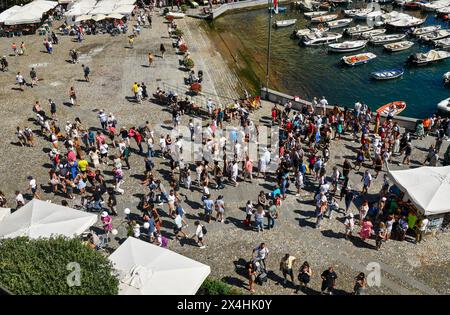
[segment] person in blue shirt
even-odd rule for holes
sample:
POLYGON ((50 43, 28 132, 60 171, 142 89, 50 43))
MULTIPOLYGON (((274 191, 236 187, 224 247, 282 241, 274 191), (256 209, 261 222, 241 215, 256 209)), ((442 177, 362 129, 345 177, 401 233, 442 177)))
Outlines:
POLYGON ((214 203, 211 199, 209 193, 204 200, 203 202, 204 202, 205 220, 208 223, 210 223, 212 215, 213 207, 214 207, 214 203))
POLYGON ((278 186, 277 184, 271 194, 272 199, 275 199, 275 196, 280 195, 281 195, 281 191, 279 187, 278 186))

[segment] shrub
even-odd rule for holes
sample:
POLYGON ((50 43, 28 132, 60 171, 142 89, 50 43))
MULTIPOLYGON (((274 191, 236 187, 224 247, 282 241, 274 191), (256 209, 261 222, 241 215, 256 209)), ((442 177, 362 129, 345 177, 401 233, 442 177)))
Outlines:
POLYGON ((194 61, 192 59, 188 58, 188 60, 187 58, 184 64, 186 68, 191 69, 194 67, 194 61))
POLYGON ((203 295, 242 295, 242 293, 239 289, 235 288, 230 285, 219 279, 208 277, 203 283, 199 290, 196 294, 203 295))
POLYGON ((182 12, 185 13, 186 12, 188 8, 186 4, 182 4, 180 7, 182 12))
POLYGON ((119 281, 114 274, 111 262, 100 253, 86 246, 78 239, 69 239, 61 237, 46 239, 31 239, 24 237, 0 240, 0 285, 14 294, 25 295, 117 295, 119 281), (77 280, 70 274, 77 269, 67 265, 72 262, 80 264, 80 285, 69 286, 68 280, 77 280))
POLYGON ((178 36, 183 36, 183 34, 184 34, 182 30, 177 28, 178 29, 175 29, 172 33, 173 35, 178 36))

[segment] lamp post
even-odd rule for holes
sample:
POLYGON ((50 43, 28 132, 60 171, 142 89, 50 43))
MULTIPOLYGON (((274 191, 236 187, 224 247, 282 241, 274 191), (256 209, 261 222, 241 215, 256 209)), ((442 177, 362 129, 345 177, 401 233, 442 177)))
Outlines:
POLYGON ((271 48, 271 36, 272 22, 273 0, 268 0, 269 14, 268 33, 267 53, 266 75, 266 96, 268 95, 269 81, 270 60, 271 48))

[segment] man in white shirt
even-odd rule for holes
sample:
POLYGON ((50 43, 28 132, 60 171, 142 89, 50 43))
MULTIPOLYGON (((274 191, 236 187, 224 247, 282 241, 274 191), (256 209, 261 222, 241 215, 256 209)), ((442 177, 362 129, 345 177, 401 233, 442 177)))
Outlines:
POLYGON ((207 107, 209 115, 212 116, 213 112, 214 105, 212 100, 210 97, 207 102, 207 107))
POLYGON ((40 199, 40 197, 38 193, 37 192, 37 185, 36 178, 35 180, 32 176, 28 176, 29 184, 29 188, 27 189, 31 190, 32 194, 33 194, 33 198, 40 199))
POLYGON ((15 191, 15 196, 16 194, 15 200, 17 205, 16 209, 18 209, 24 205, 25 203, 24 197, 23 196, 19 191, 15 191))
POLYGON ((361 194, 363 195, 367 193, 368 192, 368 188, 370 187, 372 179, 372 176, 368 170, 366 170, 362 178, 363 186, 363 188, 361 194))
POLYGON ((195 234, 191 237, 193 238, 197 237, 197 243, 201 249, 207 248, 203 241, 204 235, 203 225, 201 225, 199 221, 195 221, 194 224, 196 228, 195 234))
POLYGON ((428 226, 429 222, 428 218, 424 217, 423 219, 418 222, 416 230, 416 243, 420 243, 421 242, 428 226))
POLYGON ((325 116, 326 116, 326 107, 328 106, 328 102, 324 96, 322 96, 322 98, 319 103, 322 108, 322 115, 325 116))
POLYGON ((238 170, 238 165, 237 161, 234 161, 232 167, 232 180, 236 187, 238 186, 237 180, 238 174, 239 168, 238 170))
POLYGON ((256 255, 255 260, 260 261, 264 267, 265 270, 266 268, 266 260, 269 254, 269 250, 266 245, 265 243, 261 243, 260 245, 253 250, 253 255, 256 255))

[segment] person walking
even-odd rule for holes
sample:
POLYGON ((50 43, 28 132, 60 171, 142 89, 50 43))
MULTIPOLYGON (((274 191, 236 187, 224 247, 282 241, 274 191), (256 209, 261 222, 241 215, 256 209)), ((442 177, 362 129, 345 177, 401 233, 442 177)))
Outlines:
POLYGON ((77 100, 77 98, 74 87, 72 87, 74 86, 70 87, 69 94, 70 101, 73 107, 74 106, 80 106, 77 100))
POLYGON ((278 207, 273 201, 270 201, 269 204, 270 205, 268 210, 267 213, 267 221, 268 219, 267 229, 269 230, 274 228, 275 221, 278 217, 279 216, 278 207))
POLYGON ((165 56, 166 49, 163 43, 161 43, 160 48, 161 56, 164 60, 164 54, 165 56))
POLYGON ((382 243, 386 238, 387 233, 386 226, 383 222, 380 222, 376 236, 376 248, 378 251, 381 247, 382 243))
POLYGON ((333 266, 329 266, 329 268, 322 273, 321 276, 322 281, 321 290, 321 294, 323 295, 325 294, 332 295, 336 284, 337 276, 333 268, 333 266))
POLYGON ((261 263, 265 271, 267 268, 267 266, 266 261, 269 255, 269 250, 264 242, 263 242, 253 250, 252 254, 252 258, 254 256, 255 261, 257 261, 261 263))
POLYGON ((28 190, 30 190, 32 192, 33 198, 37 199, 41 199, 38 193, 37 188, 37 183, 35 178, 32 177, 34 176, 28 176, 27 178, 29 181, 29 185, 28 190))
POLYGON ((289 275, 290 276, 292 285, 295 285, 294 277, 293 272, 293 265, 296 260, 296 257, 292 256, 288 253, 286 253, 283 257, 280 262, 280 270, 282 273, 284 278, 283 285, 286 285, 287 281, 287 275, 289 275))
POLYGON ((307 286, 310 281, 312 274, 312 270, 308 262, 306 261, 305 261, 300 268, 299 271, 298 277, 299 283, 297 286, 295 293, 298 293, 298 291, 306 289, 307 286))
POLYGON ((367 282, 365 274, 362 272, 358 274, 359 275, 355 278, 355 282, 352 295, 365 295, 365 291, 367 282))
POLYGON ((248 288, 249 286, 248 290, 253 293, 255 292, 254 288, 254 284, 256 280, 257 272, 257 268, 254 262, 251 260, 252 261, 247 262, 246 267, 249 283, 248 288))
POLYGON ((215 208, 217 212, 216 221, 219 222, 224 223, 224 216, 225 206, 224 197, 221 195, 216 199, 215 204, 215 208))
POLYGON ((372 180, 372 176, 368 170, 366 170, 363 175, 361 180, 363 183, 363 188, 361 194, 362 195, 364 195, 368 193, 368 188, 369 190, 372 180))
POLYGON ((90 69, 89 67, 84 65, 83 63, 82 66, 84 74, 84 77, 86 82, 90 82, 90 76, 89 78, 90 73, 90 69))
POLYGON ((30 86, 33 88, 36 84, 37 85, 38 80, 36 71, 34 67, 33 66, 30 72, 31 84, 30 86))
POLYGON ((255 217, 255 222, 257 230, 258 233, 264 231, 263 222, 264 222, 265 212, 262 206, 258 206, 256 211, 254 215, 255 217))
POLYGON ((194 222, 194 225, 196 228, 195 234, 191 237, 193 238, 197 237, 197 242, 198 246, 202 249, 205 249, 206 247, 206 246, 203 239, 204 239, 204 235, 206 234, 206 229, 198 220, 194 222))

